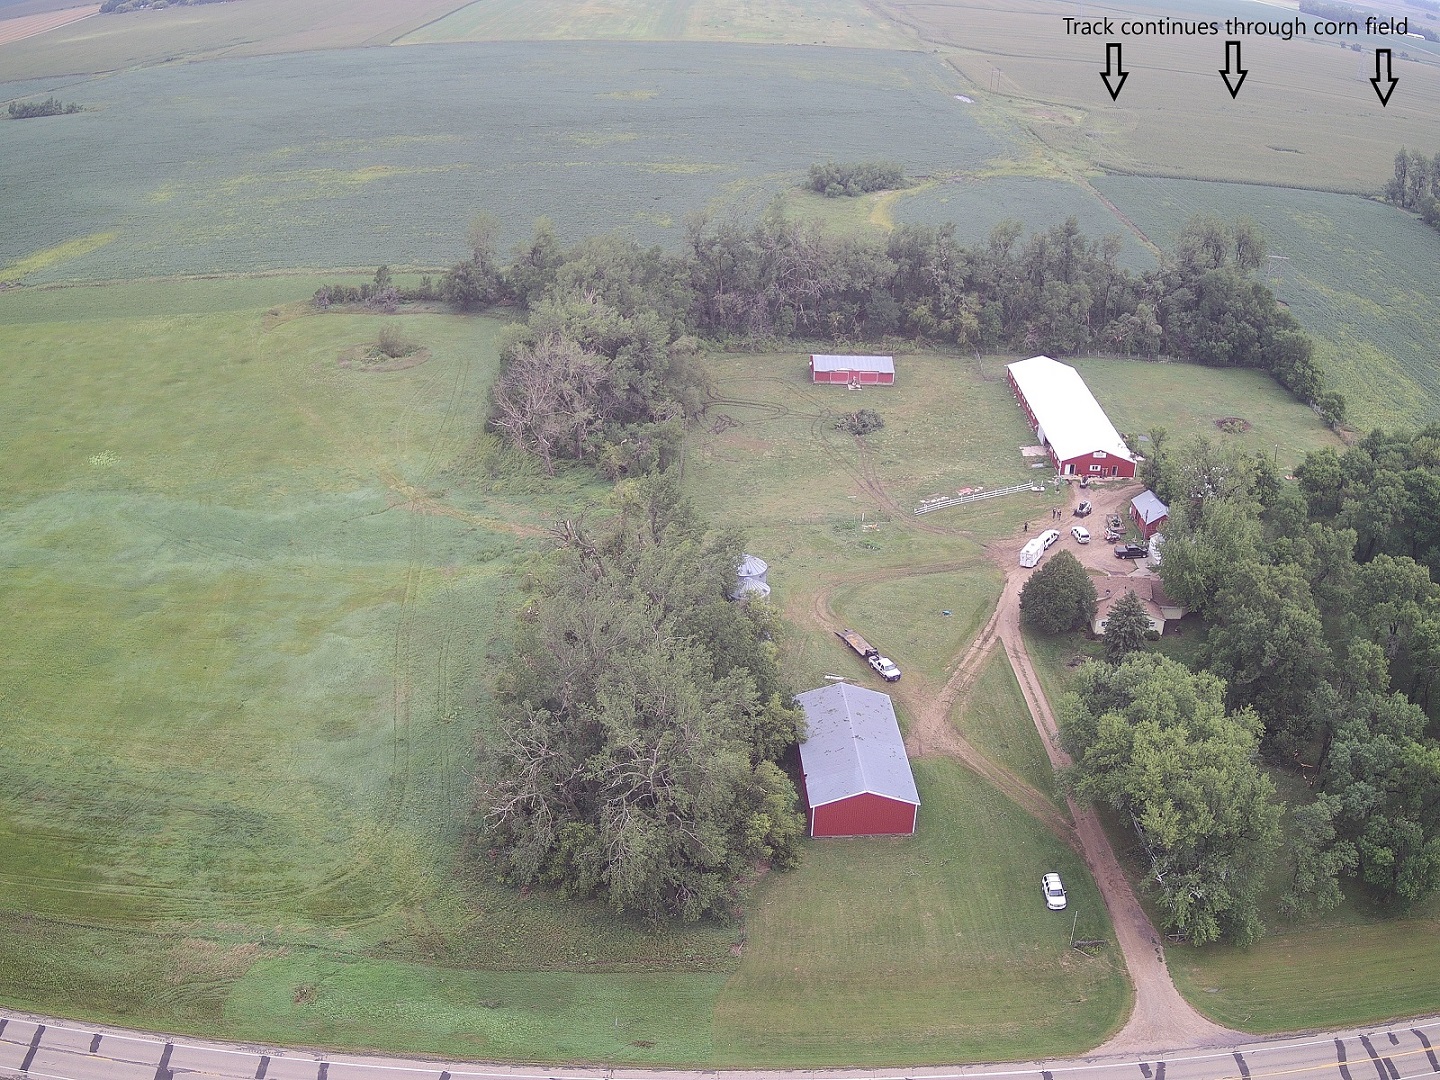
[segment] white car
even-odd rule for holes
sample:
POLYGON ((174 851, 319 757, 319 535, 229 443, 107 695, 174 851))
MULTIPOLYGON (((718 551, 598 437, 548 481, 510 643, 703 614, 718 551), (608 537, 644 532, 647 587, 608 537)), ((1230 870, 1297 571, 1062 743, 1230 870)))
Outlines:
POLYGON ((1067 902, 1066 894, 1059 875, 1055 873, 1046 873, 1042 879, 1042 889, 1047 908, 1053 911, 1057 911, 1065 909, 1067 902))
POLYGON ((1060 534, 1058 530, 1051 529, 1044 532, 1040 537, 1043 541, 1044 547, 1047 549, 1060 539, 1060 534))
POLYGON ((1072 526, 1071 531, 1072 535, 1077 542, 1081 544, 1088 544, 1090 541, 1090 534, 1085 528, 1078 526, 1072 526))
POLYGON ((866 658, 870 666, 888 682, 898 681, 901 677, 901 672, 891 659, 877 653, 872 653, 866 658))

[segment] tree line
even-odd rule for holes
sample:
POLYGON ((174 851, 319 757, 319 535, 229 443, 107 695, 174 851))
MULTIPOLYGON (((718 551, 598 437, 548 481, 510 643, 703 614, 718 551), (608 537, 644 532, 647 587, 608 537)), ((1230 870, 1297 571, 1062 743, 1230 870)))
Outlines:
POLYGON ((537 570, 514 635, 513 654, 498 683, 499 717, 478 754, 478 802, 498 869, 512 884, 545 886, 569 897, 600 897, 616 909, 655 920, 734 915, 745 883, 764 865, 783 867, 793 864, 805 828, 794 783, 776 762, 799 740, 804 719, 778 669, 778 616, 766 602, 728 600, 742 551, 737 533, 709 528, 668 470, 615 485, 610 518, 596 524, 569 520, 553 528, 554 551, 537 570))
POLYGON ((73 114, 83 111, 82 107, 75 103, 64 103, 53 96, 43 101, 37 102, 11 102, 8 107, 8 115, 13 119, 21 119, 73 114))
MULTIPOLYGON (((1152 886, 1169 929, 1199 943, 1225 937, 1244 944, 1261 934, 1258 899, 1282 836, 1282 808, 1261 765, 1280 766, 1302 775, 1315 796, 1290 807, 1289 884, 1280 906, 1293 917, 1337 905, 1348 881, 1389 907, 1404 908, 1440 891, 1440 587, 1432 577, 1440 562, 1440 425, 1416 433, 1373 432, 1342 453, 1329 448, 1308 454, 1289 481, 1268 456, 1196 439, 1176 447, 1162 430, 1153 431, 1141 476, 1171 508, 1159 572, 1167 592, 1209 624, 1197 672, 1145 651, 1149 619, 1133 592, 1113 605, 1104 632, 1105 663, 1087 663, 1061 710, 1061 735, 1075 765, 1062 778, 1074 793, 1111 804, 1129 817, 1150 864, 1152 886)), ((1021 597, 1021 614, 1032 628, 1051 634, 1087 626, 1097 612, 1095 587, 1074 556, 1061 551, 1028 581, 1021 597)))
MULTIPOLYGON (((438 297, 461 311, 504 305, 528 311, 527 321, 503 344, 503 373, 493 390, 492 426, 516 447, 535 455, 549 472, 561 461, 583 461, 617 478, 662 465, 703 398, 704 373, 694 356, 704 343, 753 346, 784 341, 840 343, 903 341, 919 346, 1064 355, 1095 351, 1264 369, 1334 426, 1345 421, 1344 397, 1325 385, 1310 339, 1257 276, 1266 251, 1254 223, 1192 218, 1158 268, 1138 275, 1119 265, 1120 238, 1089 240, 1073 219, 1024 239, 1020 223, 1002 222, 982 245, 959 243, 954 227, 900 226, 885 238, 836 235, 773 210, 751 224, 699 214, 688 221, 681 250, 667 252, 617 235, 598 236, 565 248, 546 219, 504 260, 497 249, 498 222, 482 216, 470 229, 468 256, 416 293, 386 293, 390 300, 438 297)), ((353 294, 333 285, 316 292, 316 305, 372 297, 378 286, 353 294)))
POLYGON ((1440 151, 1431 159, 1417 151, 1408 151, 1402 147, 1396 154, 1393 177, 1386 184, 1383 193, 1385 200, 1403 209, 1417 213, 1425 223, 1440 230, 1440 151))

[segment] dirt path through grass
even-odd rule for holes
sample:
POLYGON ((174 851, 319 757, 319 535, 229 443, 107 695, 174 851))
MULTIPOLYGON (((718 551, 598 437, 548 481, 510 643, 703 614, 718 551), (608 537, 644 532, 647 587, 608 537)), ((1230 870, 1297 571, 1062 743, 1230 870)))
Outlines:
MULTIPOLYGON (((1105 902, 1136 992, 1133 1012, 1122 1030, 1098 1049, 1096 1053, 1123 1053, 1227 1045, 1239 1041, 1244 1036, 1206 1020, 1177 991, 1167 966, 1161 939, 1135 896, 1093 808, 1068 801, 1081 851, 1105 902)), ((1005 586, 991 624, 1006 653, 1053 767, 1059 769, 1072 763, 1061 746, 1056 719, 1026 650, 1020 622, 1020 594, 1028 573, 1015 565, 1007 565, 1005 586)), ((1072 490, 1070 502, 1079 501, 1072 490)))

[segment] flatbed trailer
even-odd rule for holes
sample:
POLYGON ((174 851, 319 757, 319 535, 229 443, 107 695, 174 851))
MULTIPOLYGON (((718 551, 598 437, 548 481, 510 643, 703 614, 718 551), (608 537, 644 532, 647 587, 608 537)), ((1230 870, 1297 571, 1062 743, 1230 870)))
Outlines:
POLYGON ((878 654, 878 650, 873 647, 859 633, 852 630, 848 629, 834 632, 854 651, 863 658, 867 658, 873 654, 878 654))
POLYGON ((898 681, 901 677, 901 671, 888 657, 884 656, 862 636, 853 630, 848 629, 834 632, 855 652, 867 661, 870 667, 887 682, 898 681))

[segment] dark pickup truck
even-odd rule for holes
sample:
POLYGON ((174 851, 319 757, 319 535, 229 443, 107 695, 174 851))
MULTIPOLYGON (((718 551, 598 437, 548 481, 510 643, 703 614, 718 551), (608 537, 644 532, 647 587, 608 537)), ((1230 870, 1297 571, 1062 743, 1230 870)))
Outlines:
POLYGON ((1122 544, 1114 546, 1114 557, 1121 559, 1138 559, 1146 557, 1148 553, 1148 546, 1140 544, 1122 544))

